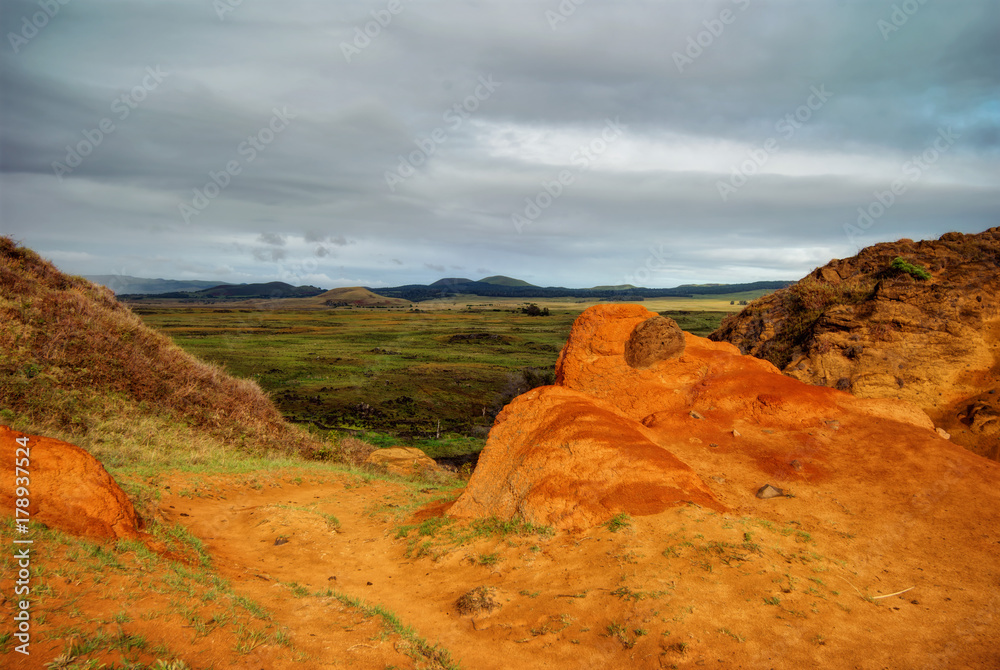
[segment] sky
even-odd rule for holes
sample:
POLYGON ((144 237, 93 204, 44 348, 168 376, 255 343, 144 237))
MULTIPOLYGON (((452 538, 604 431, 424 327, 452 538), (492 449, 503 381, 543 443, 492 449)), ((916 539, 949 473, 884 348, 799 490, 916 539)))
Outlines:
POLYGON ((989 0, 642 1, 566 0, 511 1, 325 0, 4 0, 0 13, 0 232, 34 249, 66 272, 231 282, 284 281, 297 285, 376 287, 503 274, 546 286, 634 285, 665 287, 694 283, 798 279, 814 268, 880 241, 933 238, 949 231, 978 232, 1000 224, 1000 2, 989 0))

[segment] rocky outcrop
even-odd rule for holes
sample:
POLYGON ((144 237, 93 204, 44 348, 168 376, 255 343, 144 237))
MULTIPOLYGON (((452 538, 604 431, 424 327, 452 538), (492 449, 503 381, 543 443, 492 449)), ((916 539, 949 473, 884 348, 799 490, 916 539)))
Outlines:
POLYGON ((637 516, 655 514, 675 505, 692 504, 717 510, 734 509, 752 515, 756 506, 776 503, 755 494, 767 483, 789 495, 835 491, 845 499, 871 500, 884 511, 907 503, 908 497, 898 494, 926 475, 928 481, 960 467, 963 475, 973 469, 967 461, 979 459, 939 436, 927 414, 910 404, 890 399, 861 399, 841 391, 807 384, 781 374, 771 363, 743 354, 728 343, 717 343, 685 333, 683 353, 639 368, 628 364, 625 356, 635 333, 661 327, 660 317, 638 305, 599 305, 586 310, 575 323, 558 361, 555 385, 535 389, 518 397, 500 413, 465 491, 448 512, 455 517, 494 516, 571 529, 592 526, 622 512, 637 516))
POLYGON ((839 388, 865 398, 894 398, 909 401, 922 409, 958 443, 980 455, 1000 460, 1000 227, 974 235, 947 233, 937 240, 915 242, 907 239, 868 247, 852 258, 832 261, 793 286, 757 300, 739 314, 727 319, 710 339, 734 343, 743 352, 769 360, 788 375, 808 383, 839 388))
POLYGON ((0 476, 5 484, 0 487, 0 513, 14 516, 18 499, 28 500, 27 512, 26 523, 29 532, 40 523, 75 535, 98 539, 140 538, 140 520, 130 500, 100 463, 84 450, 74 445, 51 438, 27 435, 0 425, 0 476))
POLYGON ((371 465, 384 467, 388 472, 405 476, 419 474, 428 470, 437 470, 438 466, 434 460, 429 457, 420 449, 412 447, 392 447, 373 451, 367 458, 365 462, 371 465))

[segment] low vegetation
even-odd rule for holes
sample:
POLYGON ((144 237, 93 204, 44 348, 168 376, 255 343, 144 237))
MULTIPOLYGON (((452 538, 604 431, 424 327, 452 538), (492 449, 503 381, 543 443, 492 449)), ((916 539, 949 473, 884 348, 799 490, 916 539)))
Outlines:
POLYGON ((297 452, 316 448, 318 443, 305 432, 287 424, 273 403, 254 381, 230 377, 221 367, 195 359, 163 335, 145 326, 132 312, 118 303, 112 293, 83 279, 64 275, 29 249, 20 247, 7 237, 0 237, 0 351, 0 396, 4 399, 0 420, 22 430, 65 437, 99 454, 135 460, 186 459, 194 452, 228 451, 232 446, 251 453, 297 452), (144 456, 132 453, 141 446, 156 455, 144 456))
POLYGON ((901 257, 896 257, 892 262, 889 269, 898 273, 904 273, 918 280, 929 280, 932 276, 926 269, 918 264, 912 264, 901 257))

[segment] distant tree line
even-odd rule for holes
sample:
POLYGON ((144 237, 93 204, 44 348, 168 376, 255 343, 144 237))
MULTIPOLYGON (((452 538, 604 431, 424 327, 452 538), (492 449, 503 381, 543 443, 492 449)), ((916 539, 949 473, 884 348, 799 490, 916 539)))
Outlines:
POLYGON ((509 286, 471 281, 446 286, 410 285, 396 287, 368 289, 386 297, 401 298, 415 302, 444 298, 460 294, 471 294, 485 297, 530 298, 557 298, 561 297, 594 298, 610 301, 640 301, 644 298, 673 297, 692 297, 702 295, 718 295, 760 290, 775 290, 789 286, 794 282, 780 281, 765 281, 741 284, 727 284, 700 286, 689 285, 663 289, 655 289, 635 287, 623 289, 619 288, 601 289, 574 289, 559 287, 509 286))

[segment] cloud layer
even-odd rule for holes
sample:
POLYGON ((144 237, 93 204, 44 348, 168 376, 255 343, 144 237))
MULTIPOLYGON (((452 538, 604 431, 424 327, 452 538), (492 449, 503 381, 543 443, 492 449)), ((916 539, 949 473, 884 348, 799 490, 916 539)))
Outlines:
POLYGON ((799 278, 815 266, 877 241, 936 236, 951 229, 974 233, 997 224, 1000 207, 1000 52, 1000 4, 988 1, 819 2, 785 3, 739 0, 655 3, 592 0, 415 3, 410 1, 257 3, 222 0, 13 2, 1 5, 0 219, 2 228, 71 272, 204 279, 377 286, 503 273, 545 285, 643 284, 648 286, 799 278))

